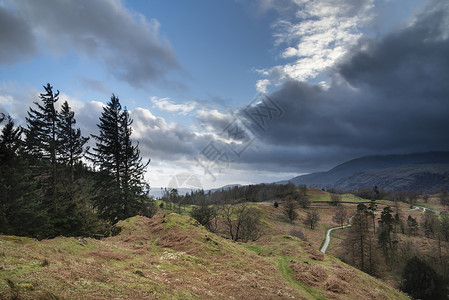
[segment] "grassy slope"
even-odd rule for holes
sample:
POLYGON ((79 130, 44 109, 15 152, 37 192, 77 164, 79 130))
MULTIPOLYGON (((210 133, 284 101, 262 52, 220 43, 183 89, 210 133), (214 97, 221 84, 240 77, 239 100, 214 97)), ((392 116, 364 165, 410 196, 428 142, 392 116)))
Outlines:
MULTIPOLYGON (((330 228, 338 226, 332 219, 336 211, 336 206, 329 205, 330 197, 329 193, 313 188, 308 188, 308 195, 312 201, 311 208, 307 210, 299 209, 299 219, 292 223, 286 222, 285 218, 282 218, 282 212, 277 212, 278 217, 273 216, 272 218, 278 221, 283 221, 285 224, 281 226, 281 222, 278 223, 278 227, 286 233, 295 228, 299 228, 305 235, 307 239, 315 248, 319 249, 325 237, 325 232, 330 228), (301 223, 306 218, 307 212, 311 209, 316 209, 320 216, 319 224, 315 230, 310 230, 301 223)), ((348 211, 348 217, 355 214, 357 205, 362 202, 369 206, 369 200, 363 199, 350 194, 343 194, 341 200, 343 205, 348 211)), ((438 197, 434 195, 429 198, 429 203, 424 203, 422 199, 418 199, 417 205, 441 211, 447 211, 447 208, 440 205, 438 197)), ((410 215, 416 218, 420 223, 422 214, 422 210, 417 211, 407 212, 410 208, 408 204, 399 202, 399 209, 404 220, 410 215)), ((389 206, 394 209, 394 202, 387 200, 376 200, 377 207, 376 220, 380 219, 380 214, 384 207, 389 206)), ((338 230, 332 232, 331 237, 336 236, 338 238, 344 237, 347 230, 338 230)), ((339 246, 332 241, 329 250, 329 254, 333 255, 338 252, 332 250, 339 246)))
POLYGON ((284 298, 307 299, 352 299, 360 297, 364 299, 406 299, 403 295, 385 284, 329 256, 322 255, 309 244, 296 238, 281 234, 277 225, 270 217, 271 206, 258 205, 263 212, 266 234, 257 242, 245 244, 237 243, 208 232, 189 217, 172 214, 166 216, 161 212, 153 218, 135 217, 118 223, 122 230, 119 235, 101 240, 58 237, 51 240, 37 241, 28 238, 0 236, 0 298, 49 299, 59 298, 76 299, 105 299, 118 298, 141 299, 221 299, 232 297, 236 299, 284 298))
MULTIPOLYGON (((420 227, 418 236, 409 236, 405 234, 398 234, 397 237, 401 245, 405 245, 406 242, 412 243, 424 253, 430 252, 437 253, 435 240, 424 238, 424 229, 420 227)), ((348 230, 338 230, 332 232, 332 239, 327 253, 339 257, 344 256, 345 252, 345 239, 347 236, 348 230)), ((409 215, 416 219, 421 226, 424 214, 422 210, 416 210, 410 211, 410 206, 405 203, 399 203, 400 216, 405 223, 409 215)), ((418 199, 416 205, 433 209, 443 212, 444 211, 448 211, 447 207, 442 206, 439 202, 439 199, 437 195, 432 195, 429 199, 428 203, 424 203, 423 199, 418 199)), ((376 221, 380 218, 381 211, 385 205, 378 205, 378 209, 376 213, 376 221)), ((384 200, 387 205, 393 207, 394 203, 384 200)), ((448 251, 446 246, 442 249, 448 251)), ((445 245, 444 241, 442 245, 445 245)))

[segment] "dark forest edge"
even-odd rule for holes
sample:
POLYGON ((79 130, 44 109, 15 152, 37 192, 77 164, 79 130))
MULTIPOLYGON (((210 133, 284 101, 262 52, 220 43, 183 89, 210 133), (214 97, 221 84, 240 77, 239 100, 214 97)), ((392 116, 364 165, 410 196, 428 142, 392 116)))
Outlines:
POLYGON ((131 127, 132 121, 127 110, 122 108, 118 99, 114 94, 104 108, 97 125, 99 129, 99 135, 92 135, 96 142, 92 150, 85 146, 89 138, 82 136, 80 129, 76 127, 76 121, 74 113, 67 102, 63 103, 60 111, 56 111, 55 104, 59 99, 59 91, 54 92, 53 87, 47 83, 34 106, 29 108, 26 120, 26 128, 16 127, 10 116, 0 115, 3 126, 0 137, 0 232, 4 234, 35 237, 40 239, 54 237, 59 235, 78 236, 107 235, 113 225, 118 221, 138 214, 150 217, 156 212, 155 202, 147 195, 148 187, 143 178, 147 163, 143 163, 138 146, 131 139, 131 127))

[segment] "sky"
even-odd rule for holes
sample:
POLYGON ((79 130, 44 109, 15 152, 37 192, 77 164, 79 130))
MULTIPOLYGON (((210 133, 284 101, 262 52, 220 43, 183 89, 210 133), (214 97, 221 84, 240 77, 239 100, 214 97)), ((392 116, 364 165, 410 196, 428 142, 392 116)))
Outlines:
POLYGON ((0 0, 0 112, 10 114, 18 125, 25 126, 25 115, 48 83, 61 92, 58 105, 67 100, 85 137, 97 133, 97 124, 103 108, 114 93, 133 118, 133 140, 138 143, 144 160, 151 159, 146 178, 154 190, 164 187, 211 188, 232 184, 271 183, 307 173, 327 170, 347 160, 367 155, 449 150, 449 2, 445 0, 240 0, 219 1, 201 0, 156 1, 120 0, 71 1, 66 0, 0 0))

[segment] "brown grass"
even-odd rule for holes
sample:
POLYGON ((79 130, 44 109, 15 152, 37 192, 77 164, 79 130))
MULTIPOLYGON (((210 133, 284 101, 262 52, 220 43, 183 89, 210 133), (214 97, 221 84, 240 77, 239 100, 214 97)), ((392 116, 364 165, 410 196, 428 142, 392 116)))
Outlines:
POLYGON ((304 263, 293 261, 291 261, 291 268, 293 269, 295 278, 300 281, 310 286, 316 286, 327 278, 326 268, 324 266, 313 264, 315 265, 311 265, 304 263))
POLYGON ((341 294, 346 294, 349 287, 348 283, 347 283, 344 281, 333 278, 329 278, 324 285, 326 289, 327 290, 334 293, 341 294))
MULTIPOLYGON (((342 294, 350 299, 361 298, 369 292, 356 293, 376 280, 361 279, 362 275, 318 251, 317 246, 324 237, 325 226, 313 231, 314 241, 311 245, 288 235, 290 230, 302 225, 301 220, 292 223, 282 220, 281 210, 263 203, 256 205, 263 210, 265 233, 260 240, 246 244, 233 242, 220 236, 207 232, 202 226, 196 226, 190 218, 160 211, 154 218, 135 217, 118 223, 122 231, 116 236, 100 240, 87 239, 82 243, 73 238, 59 238, 39 242, 17 238, 0 238, 0 265, 6 272, 0 273, 0 299, 4 299, 3 295, 14 296, 4 279, 9 278, 18 288, 19 296, 25 299, 50 298, 54 296, 67 299, 266 299, 308 299, 312 296, 296 284, 292 283, 295 279, 305 283, 317 295, 337 297, 339 286, 349 285, 347 294, 342 294), (286 273, 281 269, 280 262, 285 262, 290 269, 286 273), (42 264, 45 258, 50 264, 42 264), (33 290, 23 288, 31 285, 33 290), (353 271, 353 277, 347 275, 353 271)), ((384 284, 376 282, 384 294, 393 294, 392 299, 401 298, 384 284)), ((319 212, 324 216, 332 214, 332 207, 319 212)))
POLYGON ((86 256, 89 256, 101 258, 107 260, 115 260, 120 261, 125 260, 131 258, 131 256, 125 253, 109 251, 110 250, 104 250, 102 251, 94 251, 85 253, 86 256))
POLYGON ((337 267, 334 272, 335 276, 339 279, 348 282, 354 277, 354 273, 349 271, 349 270, 341 268, 342 267, 337 267))
POLYGON ((318 261, 323 261, 325 257, 323 253, 317 250, 311 246, 309 245, 304 245, 303 248, 305 248, 305 249, 308 254, 310 259, 318 261))
POLYGON ((182 251, 187 252, 186 250, 191 250, 188 252, 194 252, 199 249, 193 249, 190 246, 192 243, 191 239, 188 234, 177 230, 173 230, 164 235, 156 240, 156 245, 166 248, 170 248, 178 251, 182 251))

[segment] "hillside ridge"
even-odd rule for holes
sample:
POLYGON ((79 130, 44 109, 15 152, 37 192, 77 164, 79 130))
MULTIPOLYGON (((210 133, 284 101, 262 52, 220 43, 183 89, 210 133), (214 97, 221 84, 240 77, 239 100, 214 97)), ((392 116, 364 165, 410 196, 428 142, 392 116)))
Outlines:
MULTIPOLYGON (((441 173, 440 165, 449 165, 449 152, 436 151, 432 152, 405 154, 365 156, 347 161, 325 172, 319 172, 298 176, 287 181, 296 185, 305 184, 309 186, 320 188, 333 188, 346 189, 350 188, 355 189, 362 187, 370 187, 377 185, 382 188, 393 190, 397 190, 402 188, 410 190, 417 189, 412 184, 406 185, 402 183, 395 186, 394 175, 397 167, 408 167, 409 175, 414 176, 413 174, 426 172, 430 178, 426 178, 427 184, 419 188, 430 191, 444 187, 448 189, 449 185, 444 182, 436 181, 439 177, 433 175, 441 173), (377 184, 372 185, 372 182, 376 182, 375 178, 366 179, 367 176, 375 177, 377 173, 371 171, 380 169, 391 170, 391 175, 387 171, 383 171, 384 181, 389 183, 385 186, 382 181, 377 184), (360 181, 360 177, 354 176, 359 173, 363 173, 366 180, 360 181), (429 179, 435 177, 434 183, 429 179)), ((408 178, 404 178, 404 181, 413 181, 408 178)))
POLYGON ((122 298, 129 299, 225 299, 230 297, 252 299, 268 298, 291 299, 316 299, 346 297, 406 299, 404 295, 378 280, 329 256, 321 254, 307 243, 289 235, 275 235, 266 237, 264 244, 252 243, 237 243, 209 232, 190 217, 173 213, 166 215, 159 214, 150 219, 138 216, 121 221, 117 225, 121 230, 118 235, 100 240, 85 238, 71 238, 59 237, 54 239, 38 241, 34 239, 0 235, 0 245, 2 260, 0 279, 0 289, 3 299, 18 297, 25 299, 45 298, 96 299, 122 298))

